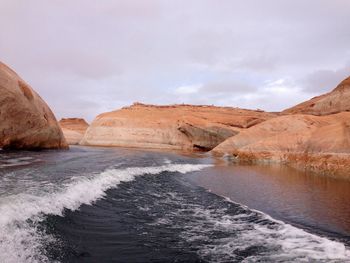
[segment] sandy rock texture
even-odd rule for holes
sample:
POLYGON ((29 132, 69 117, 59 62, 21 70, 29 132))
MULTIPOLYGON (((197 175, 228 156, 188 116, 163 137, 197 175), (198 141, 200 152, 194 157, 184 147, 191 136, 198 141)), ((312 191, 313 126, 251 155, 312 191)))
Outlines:
POLYGON ((324 116, 305 115, 299 114, 282 116, 272 119, 266 121, 242 132, 236 136, 230 138, 213 149, 212 153, 221 155, 225 154, 234 158, 240 161, 257 162, 265 161, 282 162, 298 168, 303 168, 339 177, 348 174, 350 179, 350 112, 342 112, 337 114, 324 116))
POLYGON ((344 80, 332 91, 323 95, 315 97, 308 101, 304 102, 282 112, 284 114, 298 114, 296 113, 302 114, 323 115, 327 115, 337 113, 344 111, 350 111, 350 77, 344 80))
POLYGON ((34 90, 12 70, 7 66, 0 62, 0 148, 19 149, 53 149, 68 148, 66 141, 53 113, 48 106, 34 90))
POLYGON ((84 119, 80 118, 64 118, 59 121, 59 124, 61 127, 66 140, 69 145, 78 145, 80 142, 89 126, 89 125, 84 119))
POLYGON ((207 106, 179 105, 162 106, 148 105, 137 103, 133 105, 116 111, 105 113, 97 116, 85 134, 81 142, 82 145, 115 146, 167 149, 190 150, 210 150, 226 139, 237 134, 242 130, 246 129, 275 116, 275 114, 258 111, 246 110, 235 108, 207 106))

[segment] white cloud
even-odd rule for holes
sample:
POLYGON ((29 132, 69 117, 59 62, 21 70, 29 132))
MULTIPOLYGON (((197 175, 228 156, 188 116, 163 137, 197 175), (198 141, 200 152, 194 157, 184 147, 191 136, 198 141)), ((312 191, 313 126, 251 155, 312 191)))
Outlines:
POLYGON ((193 84, 191 85, 185 85, 175 88, 174 93, 180 95, 185 95, 197 93, 202 87, 202 84, 193 84))
POLYGON ((0 0, 0 60, 8 64, 36 89, 49 104, 58 117, 81 116, 91 119, 103 110, 116 108, 136 101, 161 104, 182 102, 260 108, 268 110, 280 110, 302 100, 331 89, 346 76, 350 74, 350 37, 349 0, 284 0, 249 0, 241 1, 221 0, 162 1, 110 0, 101 1, 81 0, 72 1, 22 0, 0 0))

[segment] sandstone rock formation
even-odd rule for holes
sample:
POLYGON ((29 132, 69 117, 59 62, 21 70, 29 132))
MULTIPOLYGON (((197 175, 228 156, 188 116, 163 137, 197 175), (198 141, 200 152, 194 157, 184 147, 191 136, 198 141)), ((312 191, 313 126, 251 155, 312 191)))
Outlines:
POLYGON ((295 114, 300 113, 304 114, 321 115, 325 115, 337 113, 344 111, 350 111, 350 76, 344 80, 332 91, 323 95, 313 98, 310 100, 302 103, 293 107, 282 112, 284 114, 295 114))
POLYGON ((78 118, 64 118, 59 121, 59 123, 62 129, 64 135, 68 144, 72 145, 76 145, 80 142, 84 135, 89 125, 84 119, 78 118))
POLYGON ((350 179, 350 78, 347 78, 338 85, 338 87, 331 92, 302 103, 283 112, 280 116, 266 121, 246 130, 242 131, 237 135, 228 139, 212 150, 213 154, 226 155, 230 156, 237 161, 259 162, 264 161, 281 162, 302 169, 307 169, 329 175, 350 179))
POLYGON ((292 152, 313 153, 350 153, 350 112, 344 112, 326 116, 300 115, 302 114, 281 116, 266 121, 242 132, 236 136, 230 138, 215 148, 213 152, 231 153, 234 154, 239 152, 259 154, 272 154, 276 152, 280 154, 292 152))
POLYGON ((97 116, 85 134, 81 142, 82 145, 117 146, 151 148, 176 149, 187 150, 210 150, 226 139, 237 134, 242 130, 255 125, 270 118, 275 116, 275 114, 260 111, 244 110, 236 108, 205 106, 180 105, 162 106, 148 105, 137 103, 132 106, 97 116))
POLYGON ((302 115, 301 114, 280 116, 266 121, 242 132, 236 136, 228 139, 212 150, 213 154, 226 154, 240 161, 256 162, 267 161, 280 162, 300 168, 307 169, 336 176, 343 176, 350 173, 350 112, 342 112, 337 114, 324 116, 302 115))
POLYGON ((33 89, 12 70, 4 64, 0 62, 0 148, 21 149, 36 149, 59 148, 68 148, 62 132, 57 122, 53 113, 47 105, 33 89))

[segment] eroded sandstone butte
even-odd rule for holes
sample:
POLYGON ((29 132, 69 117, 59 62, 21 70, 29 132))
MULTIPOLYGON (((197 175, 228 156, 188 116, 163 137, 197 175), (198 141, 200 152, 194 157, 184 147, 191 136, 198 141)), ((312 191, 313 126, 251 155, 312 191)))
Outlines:
POLYGON ((0 148, 21 149, 52 149, 67 148, 68 146, 54 115, 48 106, 36 92, 12 70, 7 66, 0 62, 0 148))
POLYGON ((79 144, 89 126, 89 125, 84 119, 80 118, 64 118, 59 121, 59 125, 61 126, 62 130, 68 144, 73 145, 75 145, 79 144))
POLYGON ((304 114, 321 115, 325 115, 337 113, 344 111, 350 111, 350 76, 344 80, 332 91, 323 95, 315 97, 308 101, 304 102, 282 112, 284 114, 304 114))
POLYGON ((341 83, 336 89, 331 92, 296 106, 284 112, 286 114, 266 121, 248 129, 243 131, 236 136, 228 139, 212 150, 213 154, 227 155, 238 161, 258 162, 265 161, 281 162, 298 168, 311 170, 329 175, 350 179, 350 111, 349 113, 350 93, 349 78, 341 83), (300 112, 305 114, 298 114, 300 112))
POLYGON ((84 145, 107 146, 117 146, 184 150, 210 150, 226 139, 237 134, 243 130, 275 116, 275 114, 260 111, 246 110, 235 108, 207 106, 179 105, 162 106, 148 105, 136 103, 133 105, 116 111, 105 113, 97 116, 86 132, 80 144, 84 145))

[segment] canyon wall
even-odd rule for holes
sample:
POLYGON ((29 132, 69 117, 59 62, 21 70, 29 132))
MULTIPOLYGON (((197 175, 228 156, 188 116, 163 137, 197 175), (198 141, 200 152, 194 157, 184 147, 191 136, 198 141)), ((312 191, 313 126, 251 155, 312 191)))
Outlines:
POLYGON ((80 118, 64 118, 59 121, 59 124, 62 129, 64 136, 66 140, 69 145, 78 145, 82 139, 85 133, 89 126, 89 125, 84 119, 80 118))
POLYGON ((237 134, 241 131, 275 116, 275 114, 258 111, 246 110, 235 108, 207 106, 181 105, 159 106, 136 103, 133 105, 116 111, 105 113, 97 116, 85 134, 80 145, 117 146, 166 149, 189 150, 202 150, 206 151, 210 150, 226 139, 237 134))

